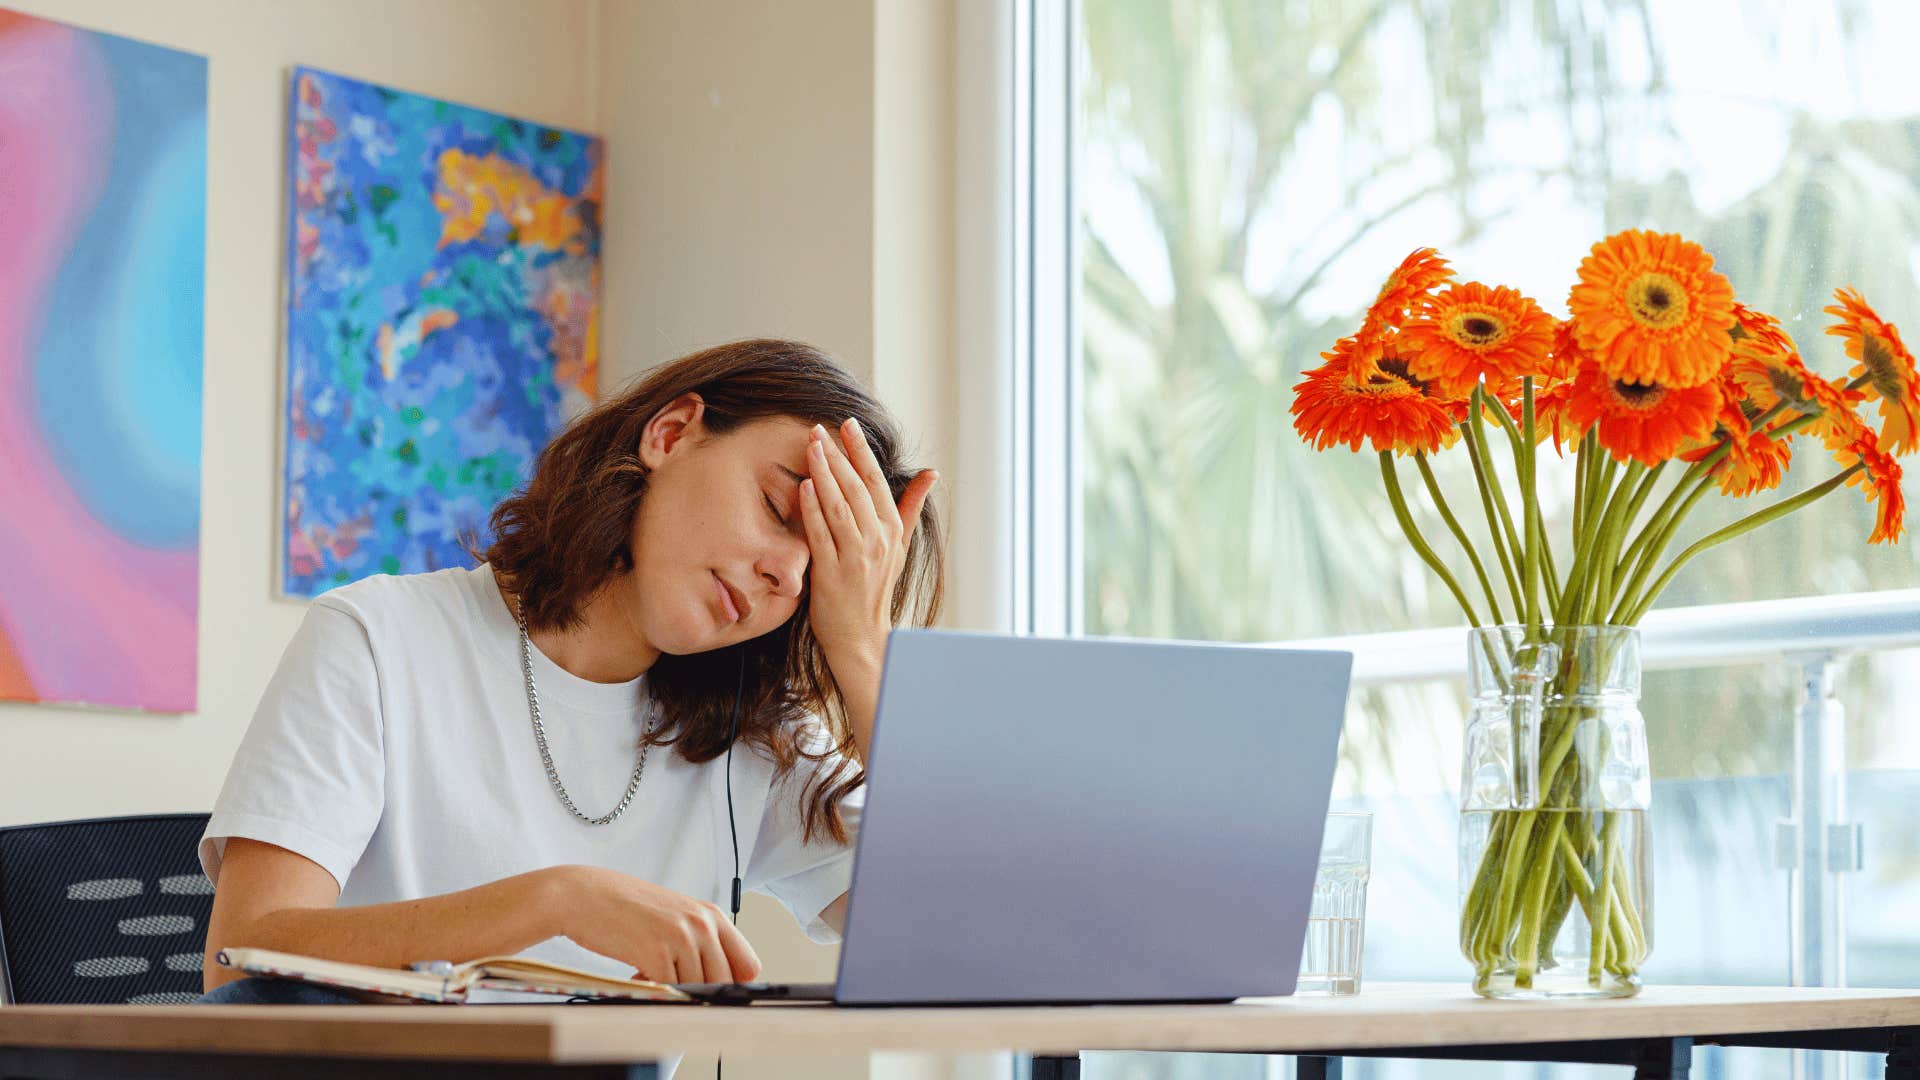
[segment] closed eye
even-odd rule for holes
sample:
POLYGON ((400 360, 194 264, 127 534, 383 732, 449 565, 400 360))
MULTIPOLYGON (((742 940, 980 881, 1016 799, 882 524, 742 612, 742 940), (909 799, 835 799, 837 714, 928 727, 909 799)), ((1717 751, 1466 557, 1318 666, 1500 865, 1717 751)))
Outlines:
POLYGON ((773 502, 769 496, 763 491, 763 500, 774 517, 783 527, 787 526, 788 522, 779 509, 773 502))

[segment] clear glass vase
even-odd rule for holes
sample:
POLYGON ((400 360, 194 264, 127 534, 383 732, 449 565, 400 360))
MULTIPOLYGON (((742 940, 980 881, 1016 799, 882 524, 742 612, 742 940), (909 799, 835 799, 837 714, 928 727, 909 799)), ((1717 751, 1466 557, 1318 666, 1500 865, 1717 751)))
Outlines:
POLYGON ((1460 947, 1475 967, 1474 991, 1492 998, 1623 997, 1639 992, 1639 969, 1651 949, 1652 901, 1648 823, 1650 779, 1644 724, 1638 705, 1641 673, 1638 631, 1628 626, 1544 627, 1530 637, 1523 626, 1476 629, 1470 634, 1470 715, 1464 745, 1460 836, 1460 947))

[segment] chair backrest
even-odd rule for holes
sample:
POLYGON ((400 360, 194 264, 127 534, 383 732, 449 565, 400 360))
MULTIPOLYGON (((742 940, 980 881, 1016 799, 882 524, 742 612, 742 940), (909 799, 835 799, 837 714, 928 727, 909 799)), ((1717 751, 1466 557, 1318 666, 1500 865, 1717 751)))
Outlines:
POLYGON ((200 996, 203 945, 214 892, 197 863, 196 847, 209 815, 179 814, 96 819, 0 828, 0 990, 15 1004, 114 1003, 185 1003, 200 996))

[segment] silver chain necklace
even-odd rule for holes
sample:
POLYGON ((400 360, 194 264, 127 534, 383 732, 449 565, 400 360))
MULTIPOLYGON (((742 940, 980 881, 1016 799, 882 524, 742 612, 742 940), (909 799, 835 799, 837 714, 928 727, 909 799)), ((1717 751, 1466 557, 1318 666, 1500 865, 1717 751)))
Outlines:
MULTIPOLYGON (((544 730, 531 661, 531 644, 523 614, 516 610, 522 668, 534 735, 546 774, 554 790, 567 810, 576 818, 590 825, 606 825, 621 815, 632 802, 643 775, 650 743, 643 738, 631 779, 621 800, 610 812, 597 818, 587 816, 574 803, 559 777, 551 756, 544 730)), ((650 719, 645 734, 651 736, 653 725, 650 719)))

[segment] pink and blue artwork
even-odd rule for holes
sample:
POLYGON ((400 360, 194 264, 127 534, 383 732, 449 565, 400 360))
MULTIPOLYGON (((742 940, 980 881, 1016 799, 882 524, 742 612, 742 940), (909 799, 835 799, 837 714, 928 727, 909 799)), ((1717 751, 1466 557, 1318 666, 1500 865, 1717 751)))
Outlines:
POLYGON ((196 708, 206 190, 207 64, 198 56, 0 10, 0 698, 185 712, 196 708))
POLYGON ((525 480, 535 457, 555 432, 595 395, 599 348, 601 139, 301 67, 294 72, 290 123, 283 592, 303 598, 375 573, 411 573, 469 564, 465 543, 486 544, 493 505, 525 480))

